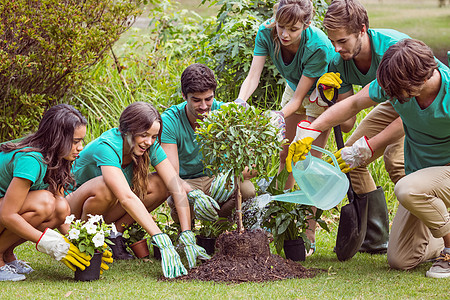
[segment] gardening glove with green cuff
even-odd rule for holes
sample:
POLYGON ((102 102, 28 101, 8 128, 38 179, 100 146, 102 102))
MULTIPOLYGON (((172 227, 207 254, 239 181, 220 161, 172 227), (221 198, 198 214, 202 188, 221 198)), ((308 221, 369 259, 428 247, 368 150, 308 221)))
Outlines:
POLYGON ((49 228, 47 228, 41 236, 36 245, 36 249, 41 252, 45 253, 51 256, 55 259, 64 263, 69 268, 74 271, 78 268, 81 270, 83 270, 90 265, 90 260, 91 258, 88 254, 80 252, 80 250, 75 246, 65 237, 59 233, 49 228))
POLYGON ((200 220, 209 221, 216 221, 218 218, 218 212, 217 212, 220 208, 219 204, 211 197, 207 195, 202 191, 197 189, 190 191, 187 195, 188 199, 190 203, 193 203, 195 216, 200 220))
POLYGON ((232 181, 231 188, 232 189, 226 189, 227 178, 231 170, 229 170, 229 171, 225 173, 221 173, 214 178, 211 184, 210 189, 210 193, 211 197, 217 201, 219 203, 223 203, 227 201, 229 199, 233 192, 235 187, 234 185, 234 181, 232 181))
POLYGON ((187 275, 188 272, 182 263, 179 255, 176 251, 168 235, 164 233, 160 233, 152 236, 152 240, 153 244, 157 246, 160 250, 161 254, 161 260, 163 275, 168 278, 173 278, 178 277, 183 275, 187 275))
POLYGON ((310 129, 308 128, 311 123, 307 120, 303 120, 297 124, 296 136, 291 144, 290 144, 287 158, 286 159, 286 169, 288 172, 292 172, 292 164, 295 164, 297 161, 306 159, 306 154, 310 151, 313 141, 321 134, 321 130, 310 129))
POLYGON ((190 269, 194 267, 195 268, 197 256, 201 259, 210 259, 211 257, 207 254, 205 249, 202 247, 197 245, 195 241, 195 237, 194 233, 190 230, 186 230, 180 233, 179 239, 182 243, 184 245, 184 249, 189 266, 190 269))
MULTIPOLYGON (((343 148, 334 153, 340 168, 343 173, 349 172, 358 167, 362 165, 369 159, 373 156, 373 151, 370 146, 367 137, 363 136, 355 142, 352 146, 343 148)), ((325 160, 334 165, 330 157, 325 160)))

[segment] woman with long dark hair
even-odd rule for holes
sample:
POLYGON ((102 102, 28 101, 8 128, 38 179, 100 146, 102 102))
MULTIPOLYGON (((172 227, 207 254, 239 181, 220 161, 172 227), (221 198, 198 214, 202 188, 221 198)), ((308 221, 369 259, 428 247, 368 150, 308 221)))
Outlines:
POLYGON ((36 132, 15 143, 10 142, 0 145, 0 281, 16 281, 25 279, 25 274, 29 273, 34 270, 23 261, 17 259, 14 253, 14 248, 26 241, 37 243, 36 248, 58 260, 62 260, 67 266, 74 270, 76 265, 82 269, 89 265, 90 256, 83 254, 60 234, 53 230, 63 224, 71 209, 64 197, 64 191, 69 185, 75 183, 70 172, 72 163, 78 156, 83 147, 83 139, 86 133, 86 120, 79 111, 69 105, 61 104, 51 107, 44 115, 36 132))
POLYGON ((70 205, 72 213, 78 218, 86 219, 89 214, 103 215, 106 222, 114 222, 118 233, 114 232, 110 239, 115 243, 112 247, 115 259, 129 259, 128 254, 124 248, 124 240, 120 233, 124 231, 122 224, 139 223, 152 237, 153 242, 161 249, 163 270, 164 276, 173 278, 187 273, 169 237, 161 232, 149 213, 163 203, 169 195, 167 191, 172 195, 178 212, 182 231, 180 235, 180 240, 185 246, 185 250, 190 267, 194 267, 197 256, 204 258, 209 258, 204 249, 195 244, 195 237, 191 230, 191 221, 189 204, 180 179, 168 159, 160 144, 162 128, 163 124, 159 113, 150 103, 142 102, 134 102, 124 109, 119 120, 119 127, 111 129, 103 133, 100 137, 88 144, 74 165, 73 171, 77 182, 75 190, 66 197, 70 205), (150 164, 156 169, 155 173, 149 173, 150 164))

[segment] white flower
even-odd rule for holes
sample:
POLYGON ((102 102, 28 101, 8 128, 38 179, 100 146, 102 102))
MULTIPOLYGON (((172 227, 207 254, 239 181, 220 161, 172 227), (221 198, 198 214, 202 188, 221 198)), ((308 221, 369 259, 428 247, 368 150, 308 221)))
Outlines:
POLYGON ((112 222, 111 227, 111 231, 114 235, 114 236, 118 233, 117 229, 114 222, 113 224, 112 222))
POLYGON ((85 228, 88 234, 95 234, 97 231, 97 226, 94 224, 90 222, 85 223, 82 227, 83 228, 85 228))
POLYGON ((89 221, 87 222, 98 223, 101 221, 103 221, 103 219, 102 215, 94 215, 88 214, 89 218, 89 221))
POLYGON ((103 232, 100 232, 96 234, 95 235, 92 240, 94 242, 94 246, 96 247, 100 247, 103 246, 104 242, 104 236, 103 232))
POLYGON ((71 224, 75 218, 75 215, 71 214, 72 215, 67 216, 65 220, 64 224, 71 224))
POLYGON ((72 240, 77 239, 79 238, 80 230, 76 229, 77 228, 73 228, 71 229, 70 229, 68 233, 69 235, 69 239, 72 240))

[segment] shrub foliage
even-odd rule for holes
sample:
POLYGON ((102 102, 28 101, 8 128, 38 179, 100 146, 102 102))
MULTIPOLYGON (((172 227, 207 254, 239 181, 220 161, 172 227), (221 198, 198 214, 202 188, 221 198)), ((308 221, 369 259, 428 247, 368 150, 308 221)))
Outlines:
POLYGON ((45 109, 60 102, 67 93, 76 89, 88 73, 83 71, 98 61, 104 53, 132 23, 139 12, 138 8, 143 0, 121 1, 109 1, 87 0, 83 1, 65 0, 0 0, 0 101, 2 107, 0 117, 0 142, 19 136, 35 129, 45 109))

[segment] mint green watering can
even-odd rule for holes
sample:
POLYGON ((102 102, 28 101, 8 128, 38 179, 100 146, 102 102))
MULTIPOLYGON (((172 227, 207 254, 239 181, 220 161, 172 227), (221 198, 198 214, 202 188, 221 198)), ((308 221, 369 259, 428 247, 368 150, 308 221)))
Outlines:
POLYGON ((272 200, 302 204, 314 206, 320 209, 325 210, 331 209, 341 202, 345 196, 349 188, 349 182, 347 177, 340 169, 336 159, 332 153, 319 147, 312 145, 312 149, 322 152, 330 156, 334 162, 334 166, 319 158, 313 156, 309 153, 304 160, 298 161, 292 169, 292 173, 294 178, 301 190, 284 194, 272 196, 272 200))

